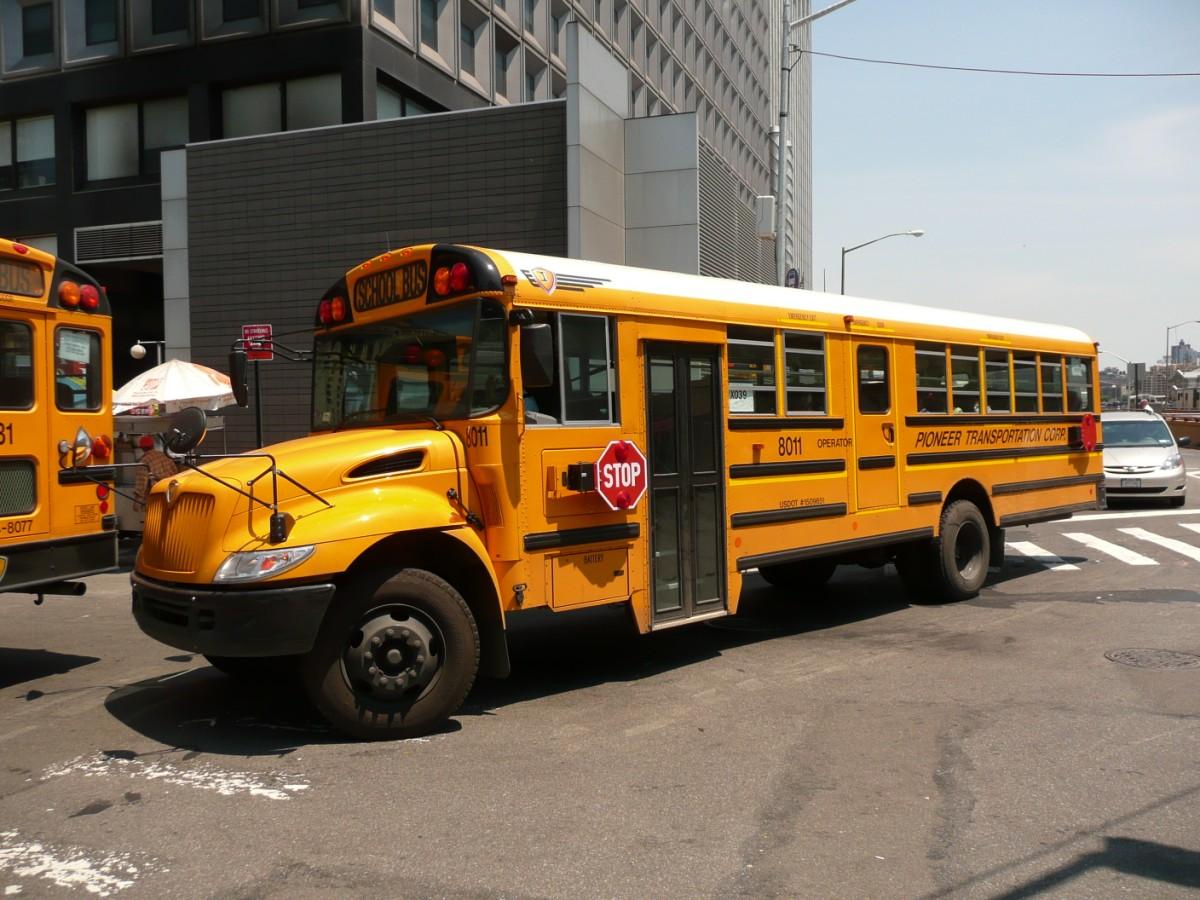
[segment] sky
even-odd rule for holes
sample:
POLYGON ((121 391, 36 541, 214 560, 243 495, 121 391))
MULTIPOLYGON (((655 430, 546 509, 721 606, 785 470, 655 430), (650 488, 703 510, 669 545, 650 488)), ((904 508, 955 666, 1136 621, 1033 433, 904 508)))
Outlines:
MULTIPOLYGON (((1132 361, 1153 363, 1165 355, 1167 326, 1200 318, 1200 78, 1055 78, 922 70, 813 57, 813 288, 838 291, 842 249, 891 232, 923 228, 924 237, 892 237, 846 256, 848 294, 1068 324, 1083 329, 1106 350, 1132 361)), ((1200 0, 859 0, 811 25, 813 51, 943 65, 1081 72, 1200 72, 1200 0)), ((1172 330, 1171 344, 1181 339, 1200 349, 1200 323, 1172 330)), ((1116 356, 1105 355, 1100 365, 1124 365, 1116 356)), ((813 11, 828 6, 833 0, 812 0, 813 11)))

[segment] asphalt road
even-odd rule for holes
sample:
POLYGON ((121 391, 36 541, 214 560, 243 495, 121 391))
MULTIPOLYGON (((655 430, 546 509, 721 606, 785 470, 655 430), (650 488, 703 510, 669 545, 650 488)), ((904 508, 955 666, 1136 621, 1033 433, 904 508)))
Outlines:
POLYGON ((87 598, 50 598, 42 608, 9 596, 0 603, 0 889, 4 896, 239 897, 988 897, 1184 897, 1200 893, 1200 488, 1196 478, 1187 510, 1120 509, 1010 532, 1007 561, 976 600, 948 606, 909 606, 892 571, 841 570, 824 592, 807 600, 779 596, 757 579, 738 617, 642 637, 631 634, 620 610, 513 619, 513 678, 479 684, 449 729, 430 738, 384 744, 350 744, 322 730, 305 708, 278 689, 251 690, 139 634, 128 613, 127 575, 96 577, 87 598))

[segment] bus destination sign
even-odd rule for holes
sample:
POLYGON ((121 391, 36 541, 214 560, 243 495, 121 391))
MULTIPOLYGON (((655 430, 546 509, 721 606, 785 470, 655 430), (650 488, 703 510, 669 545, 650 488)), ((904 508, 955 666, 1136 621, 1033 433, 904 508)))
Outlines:
POLYGON ((363 312, 421 297, 426 293, 428 281, 428 268, 425 260, 416 260, 393 268, 363 276, 356 283, 354 288, 353 303, 355 311, 363 312))
POLYGON ((0 259, 0 292, 19 296, 32 297, 40 297, 44 290, 44 280, 42 270, 36 263, 11 259, 0 259))

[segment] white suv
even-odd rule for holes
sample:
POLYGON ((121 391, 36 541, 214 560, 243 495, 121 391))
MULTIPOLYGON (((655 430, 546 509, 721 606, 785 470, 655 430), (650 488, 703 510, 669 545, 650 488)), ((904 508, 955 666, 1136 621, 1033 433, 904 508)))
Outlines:
POLYGON ((1102 417, 1103 455, 1106 494, 1110 498, 1165 499, 1171 506, 1183 506, 1186 498, 1186 473, 1179 447, 1190 444, 1190 438, 1181 437, 1177 443, 1165 421, 1151 410, 1104 412, 1102 417))

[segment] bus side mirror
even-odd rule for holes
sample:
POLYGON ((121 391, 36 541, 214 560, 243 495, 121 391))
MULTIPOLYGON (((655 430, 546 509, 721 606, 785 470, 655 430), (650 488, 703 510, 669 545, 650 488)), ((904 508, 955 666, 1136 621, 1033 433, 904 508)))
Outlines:
POLYGON ((171 420, 169 430, 160 437, 168 450, 177 455, 183 455, 189 453, 201 443, 206 435, 207 419, 205 412, 197 407, 187 407, 174 415, 171 420))
POLYGON ((553 366, 553 335, 550 323, 534 323, 520 326, 520 337, 521 370, 523 389, 550 387, 554 383, 553 366))
POLYGON ((229 370, 233 394, 237 405, 244 408, 248 405, 247 370, 247 355, 244 349, 235 349, 229 353, 229 370))

